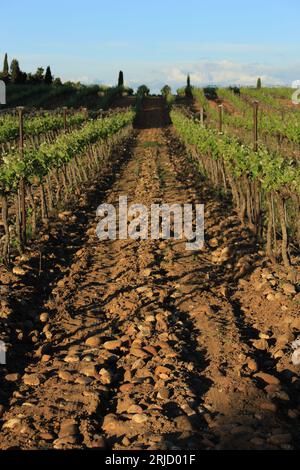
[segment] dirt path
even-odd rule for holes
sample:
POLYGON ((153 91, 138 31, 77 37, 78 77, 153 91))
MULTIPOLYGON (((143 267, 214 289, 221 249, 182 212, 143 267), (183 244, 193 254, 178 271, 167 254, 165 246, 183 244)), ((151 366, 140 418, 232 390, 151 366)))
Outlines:
MULTIPOLYGON (((42 327, 19 375, 11 372, 3 381, 13 383, 10 396, 3 407, 0 448, 44 449, 51 448, 99 448, 130 449, 291 448, 297 445, 295 419, 300 404, 288 395, 292 378, 281 377, 266 349, 258 349, 252 341, 267 340, 258 336, 265 324, 256 325, 260 307, 255 311, 249 296, 254 290, 248 274, 262 263, 254 238, 247 230, 241 227, 229 204, 196 175, 172 129, 162 127, 166 119, 160 100, 153 99, 146 102, 143 120, 138 123, 140 128, 131 144, 131 157, 116 176, 116 181, 105 194, 104 201, 117 204, 120 195, 127 195, 129 203, 206 203, 206 244, 203 250, 195 252, 187 251, 183 240, 120 240, 100 242, 95 235, 96 220, 91 212, 85 221, 88 237, 84 238, 71 264, 59 281, 54 281, 51 292, 46 293, 35 314, 42 327), (252 307, 251 315, 246 318, 243 311, 252 307), (274 393, 280 393, 279 402, 274 401, 274 393)), ((72 244, 72 231, 64 243, 72 244)))

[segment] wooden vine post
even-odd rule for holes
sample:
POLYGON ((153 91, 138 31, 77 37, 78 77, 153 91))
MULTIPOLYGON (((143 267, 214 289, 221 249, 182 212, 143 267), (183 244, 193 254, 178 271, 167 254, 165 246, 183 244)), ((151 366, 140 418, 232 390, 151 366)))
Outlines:
POLYGON ((253 148, 256 153, 258 150, 258 103, 259 105, 258 101, 254 101, 253 104, 253 148))
POLYGON ((63 112, 64 128, 65 133, 67 129, 67 109, 68 109, 67 107, 63 107, 63 112))
POLYGON ((219 113, 219 133, 223 133, 223 106, 221 103, 218 107, 219 113))
MULTIPOLYGON (((20 201, 20 214, 21 218, 20 223, 21 247, 22 251, 26 243, 26 207, 25 196, 26 194, 25 179, 21 178, 19 185, 20 201)), ((19 125, 19 149, 20 159, 23 160, 24 158, 24 123, 23 121, 24 117, 23 112, 25 107, 18 107, 19 125)))
POLYGON ((200 122, 203 127, 204 124, 204 111, 203 107, 201 107, 200 112, 200 122))

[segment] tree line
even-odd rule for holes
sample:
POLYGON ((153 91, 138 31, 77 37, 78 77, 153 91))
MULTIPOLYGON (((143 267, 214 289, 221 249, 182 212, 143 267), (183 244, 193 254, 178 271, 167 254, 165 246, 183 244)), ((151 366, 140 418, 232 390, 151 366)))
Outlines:
POLYGON ((2 80, 7 84, 28 84, 33 85, 37 84, 56 85, 62 85, 60 78, 54 78, 52 74, 50 66, 47 66, 46 70, 42 67, 38 67, 36 73, 28 73, 21 70, 18 59, 13 59, 9 66, 8 56, 6 52, 4 59, 2 72, 0 72, 0 80, 2 80))

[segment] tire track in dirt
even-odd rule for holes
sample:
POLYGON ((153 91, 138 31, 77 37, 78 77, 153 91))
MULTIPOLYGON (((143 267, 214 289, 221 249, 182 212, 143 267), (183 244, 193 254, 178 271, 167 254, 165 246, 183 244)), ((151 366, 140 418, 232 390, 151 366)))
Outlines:
POLYGON ((132 157, 105 198, 106 202, 117 204, 120 195, 128 195, 128 203, 137 202, 149 206, 152 202, 179 203, 206 203, 206 242, 204 250, 196 252, 185 251, 184 240, 120 240, 100 242, 95 235, 95 221, 91 221, 87 232, 89 237, 79 251, 69 271, 56 285, 40 312, 44 312, 44 337, 36 344, 34 360, 25 368, 25 373, 2 419, 1 448, 17 447, 22 449, 71 448, 157 449, 248 448, 274 447, 275 443, 265 441, 266 432, 279 425, 277 416, 259 418, 260 403, 267 400, 252 378, 247 362, 251 356, 251 347, 244 339, 243 328, 231 296, 239 279, 252 269, 258 259, 255 242, 251 234, 241 227, 232 211, 205 182, 196 177, 184 151, 170 131, 152 127, 156 121, 163 128, 164 119, 160 101, 148 100, 145 106, 145 124, 132 147, 132 157))

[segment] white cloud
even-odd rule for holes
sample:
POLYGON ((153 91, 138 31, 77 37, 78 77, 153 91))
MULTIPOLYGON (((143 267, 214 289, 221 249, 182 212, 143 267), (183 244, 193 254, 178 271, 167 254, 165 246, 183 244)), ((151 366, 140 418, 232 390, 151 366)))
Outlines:
POLYGON ((241 64, 224 60, 222 61, 215 61, 211 62, 205 61, 193 64, 184 65, 184 66, 173 67, 169 70, 165 68, 165 80, 171 84, 176 86, 185 81, 187 73, 190 73, 192 84, 204 86, 211 84, 227 86, 231 84, 248 85, 254 85, 258 77, 261 77, 265 84, 274 85, 280 85, 285 83, 284 79, 277 70, 273 67, 257 64, 241 64))
POLYGON ((167 83, 175 90, 180 87, 185 86, 187 74, 190 74, 192 84, 198 86, 215 85, 219 86, 240 85, 256 86, 257 78, 261 77, 264 85, 290 85, 292 81, 300 77, 300 63, 292 66, 279 66, 263 63, 243 63, 226 60, 198 60, 200 61, 174 64, 148 63, 131 64, 124 70, 128 85, 135 88, 144 83, 154 92, 158 92, 167 83))
POLYGON ((89 84, 91 83, 91 79, 87 76, 78 76, 80 77, 75 77, 67 78, 63 77, 63 81, 71 81, 76 83, 79 82, 83 84, 89 84))

